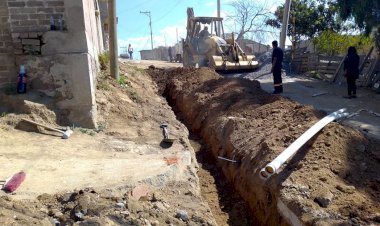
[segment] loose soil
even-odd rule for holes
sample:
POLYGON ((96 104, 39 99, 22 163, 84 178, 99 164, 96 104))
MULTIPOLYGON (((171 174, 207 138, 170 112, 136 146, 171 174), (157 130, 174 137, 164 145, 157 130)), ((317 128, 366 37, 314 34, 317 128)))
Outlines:
POLYGON ((142 70, 130 65, 121 65, 122 78, 117 82, 105 74, 98 76, 97 97, 99 128, 95 130, 76 127, 72 136, 67 140, 61 139, 59 134, 21 122, 21 118, 28 118, 41 123, 57 127, 69 126, 60 120, 59 114, 49 98, 32 91, 25 95, 2 95, 0 101, 0 161, 2 165, 0 181, 21 170, 26 171, 26 179, 14 193, 6 193, 0 190, 0 225, 50 225, 58 223, 64 225, 216 225, 209 207, 200 195, 199 182, 196 173, 197 165, 194 152, 188 140, 188 131, 184 125, 179 122, 164 98, 157 95, 156 86, 142 70), (168 123, 170 135, 177 140, 171 145, 162 142, 163 136, 160 124, 164 122, 168 123))
POLYGON ((240 165, 216 161, 214 165, 219 165, 228 179, 239 193, 250 204, 254 225, 289 225, 287 221, 279 214, 277 207, 279 199, 297 216, 301 223, 308 225, 376 225, 380 223, 380 160, 379 143, 369 139, 359 132, 335 122, 331 123, 301 149, 282 169, 279 174, 264 182, 259 176, 260 169, 287 147, 305 131, 325 115, 309 106, 304 106, 285 98, 268 94, 262 90, 258 82, 240 78, 223 78, 208 69, 184 69, 180 68, 163 70, 150 67, 149 72, 158 85, 161 93, 167 97, 175 110, 180 112, 191 131, 200 136, 210 149, 214 156, 220 156, 240 161, 240 165))
POLYGON ((64 112, 59 112, 48 98, 32 92, 25 96, 1 96, 0 103, 0 142, 1 180, 20 170, 25 170, 27 179, 14 194, 0 192, 0 225, 51 225, 58 222, 64 225, 290 225, 279 213, 277 206, 279 199, 306 225, 378 225, 380 221, 380 146, 357 131, 334 122, 329 125, 307 144, 284 166, 279 174, 266 181, 261 180, 258 176, 259 170, 290 144, 319 119, 326 115, 308 106, 304 106, 283 97, 271 95, 261 90, 258 82, 240 78, 224 78, 207 69, 157 68, 151 67, 147 71, 155 82, 134 62, 121 65, 122 79, 117 82, 105 75, 99 76, 96 92, 99 118, 99 129, 75 128, 71 140, 64 141, 56 134, 40 128, 21 123, 23 117, 54 126, 65 125, 64 112), (162 122, 168 122, 171 136, 177 139, 172 146, 162 143, 162 131, 159 127, 162 122), (188 141, 189 131, 179 120, 184 121, 198 142, 188 141), (238 160, 240 164, 217 160, 217 156, 238 160))

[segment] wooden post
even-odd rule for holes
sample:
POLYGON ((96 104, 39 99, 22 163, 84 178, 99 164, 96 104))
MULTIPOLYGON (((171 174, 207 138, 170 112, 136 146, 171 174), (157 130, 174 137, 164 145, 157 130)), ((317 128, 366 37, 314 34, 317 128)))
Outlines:
POLYGON ((118 57, 118 52, 117 35, 117 31, 116 10, 116 0, 108 0, 108 7, 109 27, 110 31, 109 38, 109 46, 110 52, 109 50, 110 56, 110 72, 112 77, 118 80, 119 78, 118 57))

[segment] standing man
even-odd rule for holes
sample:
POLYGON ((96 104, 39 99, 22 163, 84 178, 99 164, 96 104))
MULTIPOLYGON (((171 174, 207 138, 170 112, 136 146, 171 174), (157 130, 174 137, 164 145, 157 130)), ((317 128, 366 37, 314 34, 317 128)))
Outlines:
POLYGON ((133 51, 133 49, 130 43, 128 47, 128 52, 130 56, 130 60, 133 60, 133 55, 132 57, 133 51))
POLYGON ((173 61, 172 52, 172 47, 169 47, 168 49, 169 61, 172 62, 173 61))
POLYGON ((282 79, 281 74, 283 57, 283 53, 282 49, 278 47, 278 43, 277 41, 273 41, 272 44, 273 49, 272 58, 272 63, 271 72, 273 73, 274 89, 273 94, 278 94, 283 92, 282 79))

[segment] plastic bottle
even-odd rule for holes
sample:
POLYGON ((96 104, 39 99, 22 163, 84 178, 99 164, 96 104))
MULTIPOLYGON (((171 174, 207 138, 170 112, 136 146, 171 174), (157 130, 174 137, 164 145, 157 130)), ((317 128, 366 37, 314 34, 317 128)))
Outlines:
POLYGON ((50 30, 56 30, 55 23, 53 16, 51 16, 50 19, 50 30))
POLYGON ((25 66, 23 65, 20 66, 20 71, 18 76, 17 89, 17 93, 26 93, 27 84, 25 83, 27 83, 26 78, 27 80, 27 75, 26 73, 25 66))

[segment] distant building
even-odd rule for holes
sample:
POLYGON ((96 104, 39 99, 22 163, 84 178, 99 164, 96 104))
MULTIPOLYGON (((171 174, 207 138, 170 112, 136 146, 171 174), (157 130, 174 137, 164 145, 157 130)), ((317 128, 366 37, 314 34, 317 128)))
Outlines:
POLYGON ((269 51, 271 47, 268 45, 262 44, 258 42, 251 40, 247 39, 243 39, 239 41, 239 44, 240 46, 246 54, 259 54, 264 53, 269 51))

